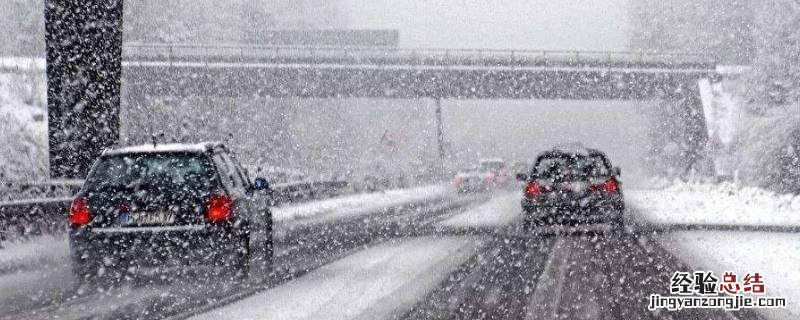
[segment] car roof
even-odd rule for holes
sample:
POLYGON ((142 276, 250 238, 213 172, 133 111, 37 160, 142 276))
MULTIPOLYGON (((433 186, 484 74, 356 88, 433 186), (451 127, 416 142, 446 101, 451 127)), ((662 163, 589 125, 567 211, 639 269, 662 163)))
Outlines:
POLYGON ((597 149, 590 148, 580 145, 568 145, 566 146, 556 146, 549 150, 541 153, 539 156, 540 157, 551 155, 567 155, 590 156, 594 156, 599 155, 605 157, 605 154, 601 151, 597 149))
POLYGON ((146 153, 168 153, 173 152, 196 153, 202 153, 214 150, 215 149, 225 149, 224 143, 218 142, 201 142, 192 144, 182 143, 152 144, 147 144, 128 146, 109 149, 105 150, 102 155, 106 156, 109 155, 131 154, 146 153))

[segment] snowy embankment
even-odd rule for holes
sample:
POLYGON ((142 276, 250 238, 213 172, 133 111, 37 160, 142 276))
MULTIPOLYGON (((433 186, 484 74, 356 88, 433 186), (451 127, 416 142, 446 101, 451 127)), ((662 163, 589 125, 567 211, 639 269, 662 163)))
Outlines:
POLYGON ((633 190, 626 193, 627 204, 634 210, 639 221, 653 226, 688 225, 763 227, 777 227, 800 226, 800 195, 779 194, 754 187, 740 187, 732 183, 711 184, 707 183, 677 183, 664 189, 654 190, 633 190))
POLYGON ((657 236, 661 245, 683 261, 687 262, 695 270, 710 270, 721 279, 724 272, 733 270, 739 277, 739 282, 746 273, 758 272, 763 276, 767 296, 787 298, 787 309, 755 309, 769 319, 800 319, 800 273, 797 268, 800 264, 800 234, 796 233, 728 231, 680 231, 657 236))
POLYGON ((36 237, 24 242, 13 242, 5 243, 0 251, 0 273, 29 266, 38 266, 56 263, 61 263, 66 260, 69 254, 69 248, 66 239, 64 235, 45 235, 36 237))
POLYGON ((779 194, 761 189, 749 187, 740 188, 732 183, 713 184, 701 183, 677 183, 672 186, 659 190, 644 190, 627 192, 627 199, 637 222, 657 227, 688 225, 703 227, 723 227, 726 231, 715 230, 704 231, 700 230, 667 232, 656 236, 662 246, 695 270, 712 270, 719 278, 726 271, 734 271, 741 277, 750 272, 759 272, 765 279, 767 295, 787 298, 787 309, 756 309, 769 319, 800 319, 800 274, 796 271, 800 263, 800 233, 759 231, 765 227, 783 228, 800 226, 800 196, 779 194), (752 231, 735 231, 739 229, 752 231))
POLYGON ((520 204, 521 194, 518 192, 510 192, 508 193, 495 196, 487 202, 478 206, 469 209, 464 212, 446 220, 442 221, 439 225, 449 227, 498 227, 510 224, 521 217, 521 209, 520 204))
POLYGON ((42 79, 27 79, 25 75, 16 74, 0 73, 0 124, 0 167, 0 182, 13 181, 34 181, 46 176, 47 164, 47 123, 44 106, 45 102, 38 99, 44 95, 41 85, 37 86, 42 79))
POLYGON ((474 240, 463 238, 418 238, 387 243, 351 255, 315 270, 305 276, 226 306, 195 317, 194 319, 368 319, 389 319, 406 310, 445 279, 456 267, 477 252, 478 243, 474 240))
POLYGON ((300 204, 277 207, 272 210, 275 222, 287 222, 295 220, 320 219, 324 220, 368 214, 384 209, 399 206, 423 203, 451 196, 455 193, 452 188, 446 185, 431 185, 405 189, 394 189, 377 192, 351 195, 300 204))

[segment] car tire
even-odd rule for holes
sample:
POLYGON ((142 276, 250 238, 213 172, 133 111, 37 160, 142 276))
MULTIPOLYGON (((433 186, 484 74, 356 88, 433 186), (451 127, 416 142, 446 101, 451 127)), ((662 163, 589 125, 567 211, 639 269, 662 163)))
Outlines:
POLYGON ((86 261, 80 262, 72 262, 72 272, 78 283, 82 285, 92 282, 97 278, 98 274, 98 269, 95 263, 93 263, 86 261))
POLYGON ((612 234, 619 235, 623 234, 625 232, 625 228, 624 219, 621 214, 612 219, 610 225, 611 223, 611 230, 612 234))
POLYGON ((127 264, 104 266, 101 261, 82 261, 82 262, 73 262, 73 274, 77 280, 77 283, 82 286, 87 285, 98 288, 110 287, 120 283, 128 276, 127 271, 127 264))
POLYGON ((240 237, 236 248, 233 250, 235 255, 234 260, 233 272, 235 278, 241 280, 249 278, 250 268, 250 258, 251 254, 250 245, 250 235, 251 234, 247 233, 240 237))
POLYGON ((524 218, 523 225, 523 230, 526 232, 530 232, 544 225, 543 221, 539 218, 533 217, 534 213, 526 213, 527 216, 524 218))
POLYGON ((532 221, 528 218, 524 218, 523 223, 523 231, 526 232, 530 232, 532 229, 532 221))
POLYGON ((273 269, 274 257, 274 246, 272 226, 272 222, 270 221, 267 228, 265 235, 264 244, 264 257, 263 255, 264 263, 264 269, 267 274, 272 273, 273 269))

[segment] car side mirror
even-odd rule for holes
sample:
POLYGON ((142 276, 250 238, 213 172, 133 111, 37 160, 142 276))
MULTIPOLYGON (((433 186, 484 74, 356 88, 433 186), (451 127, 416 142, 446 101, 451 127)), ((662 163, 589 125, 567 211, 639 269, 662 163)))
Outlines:
POLYGON ((619 167, 613 167, 611 170, 612 175, 615 176, 620 176, 621 174, 621 168, 619 167))
POLYGON ((529 177, 527 174, 523 173, 517 173, 516 176, 516 180, 523 181, 527 181, 529 177))
POLYGON ((254 189, 257 190, 269 190, 270 188, 269 184, 265 178, 260 177, 256 177, 254 180, 254 189))

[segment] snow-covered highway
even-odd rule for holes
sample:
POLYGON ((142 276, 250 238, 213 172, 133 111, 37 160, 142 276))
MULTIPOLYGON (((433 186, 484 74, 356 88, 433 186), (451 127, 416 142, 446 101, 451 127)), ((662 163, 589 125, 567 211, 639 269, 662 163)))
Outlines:
MULTIPOLYGON (((0 319, 160 318, 227 319, 557 319, 660 318, 665 314, 647 310, 647 297, 651 294, 668 294, 670 276, 676 271, 713 270, 717 275, 725 271, 760 271, 768 280, 771 295, 786 296, 792 301, 799 298, 788 289, 800 284, 787 265, 798 265, 795 233, 748 231, 663 231, 632 225, 624 235, 601 232, 559 232, 577 229, 549 228, 525 235, 520 226, 519 193, 515 191, 498 191, 486 194, 457 194, 444 187, 435 186, 347 196, 276 209, 276 259, 273 273, 256 272, 243 283, 217 277, 204 270, 171 270, 149 274, 100 291, 75 286, 69 267, 66 242, 61 238, 48 236, 6 246, 0 260, 0 319), (767 244, 776 250, 758 250, 767 244)), ((677 224, 690 218, 675 214, 671 220, 655 210, 668 210, 663 189, 659 198, 651 191, 629 191, 630 221, 677 224)), ((793 307, 756 313, 749 311, 726 312, 716 309, 670 312, 671 319, 795 318, 799 311, 793 307)), ((792 199, 785 205, 775 207, 792 211, 792 199)))

